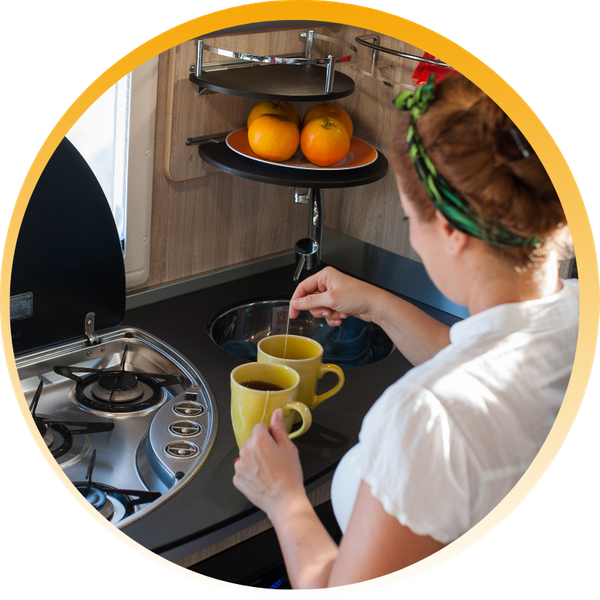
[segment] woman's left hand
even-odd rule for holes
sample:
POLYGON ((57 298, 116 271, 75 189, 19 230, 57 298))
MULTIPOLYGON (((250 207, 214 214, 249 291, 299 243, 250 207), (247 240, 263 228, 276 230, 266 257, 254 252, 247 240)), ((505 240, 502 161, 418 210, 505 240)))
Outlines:
POLYGON ((296 446, 289 438, 283 419, 283 409, 277 409, 272 415, 270 427, 262 423, 255 425, 252 435, 246 442, 240 451, 240 456, 235 465, 234 486, 241 492, 256 506, 273 519, 280 507, 284 510, 288 500, 298 494, 305 494, 302 471, 296 446))

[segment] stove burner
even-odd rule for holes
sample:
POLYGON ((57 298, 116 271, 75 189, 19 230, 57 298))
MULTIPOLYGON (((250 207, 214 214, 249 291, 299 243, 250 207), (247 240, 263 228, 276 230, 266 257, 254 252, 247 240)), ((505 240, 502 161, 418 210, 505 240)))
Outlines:
POLYGON ((76 488, 88 501, 95 508, 108 520, 112 521, 117 514, 117 521, 129 516, 135 512, 135 507, 140 504, 144 504, 152 502, 162 495, 158 492, 119 489, 109 485, 93 482, 92 476, 96 458, 96 450, 94 450, 91 458, 86 477, 87 481, 83 482, 73 482, 76 488), (115 511, 118 507, 119 512, 115 511))
POLYGON ((77 488, 93 507, 97 509, 106 519, 111 520, 115 512, 114 506, 108 498, 106 493, 100 489, 95 487, 89 487, 85 486, 84 488, 77 486, 77 488))
POLYGON ((127 402, 136 400, 143 396, 144 392, 143 386, 138 382, 138 378, 132 372, 118 371, 113 372, 104 372, 92 386, 91 393, 99 400, 121 402, 127 402))
POLYGON ((30 409, 32 416, 40 434, 44 440, 53 457, 57 459, 67 453, 73 445, 73 436, 78 435, 104 432, 114 430, 114 423, 84 422, 59 420, 48 417, 37 416, 36 411, 41 395, 42 389, 44 384, 41 380, 34 395, 30 409))
POLYGON ((65 425, 61 425, 38 417, 34 417, 37 427, 53 457, 58 458, 67 453, 71 448, 73 444, 73 435, 65 425))
POLYGON ((76 383, 74 392, 77 400, 87 407, 101 411, 115 413, 127 413, 147 409, 157 404, 163 396, 162 391, 163 386, 181 384, 186 379, 181 375, 175 375, 156 373, 148 373, 125 370, 125 363, 127 351, 126 346, 119 368, 101 369, 55 366, 54 371, 58 374, 73 379, 76 383), (86 377, 80 377, 75 373, 88 373, 86 377))

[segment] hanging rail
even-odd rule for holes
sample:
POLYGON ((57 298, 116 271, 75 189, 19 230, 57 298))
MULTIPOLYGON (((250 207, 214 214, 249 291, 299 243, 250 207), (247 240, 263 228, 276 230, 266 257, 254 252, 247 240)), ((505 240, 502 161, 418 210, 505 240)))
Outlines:
POLYGON ((399 57, 448 68, 453 68, 449 65, 436 59, 430 59, 407 53, 391 49, 368 41, 370 39, 377 39, 378 42, 378 36, 366 34, 368 35, 358 36, 354 39, 357 43, 372 49, 374 50, 373 61, 375 60, 376 52, 379 51, 399 57))

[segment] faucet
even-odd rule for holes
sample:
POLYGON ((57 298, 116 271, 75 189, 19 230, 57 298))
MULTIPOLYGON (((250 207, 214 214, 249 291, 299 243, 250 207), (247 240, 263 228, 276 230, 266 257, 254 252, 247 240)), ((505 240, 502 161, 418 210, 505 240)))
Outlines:
POLYGON ((294 281, 298 281, 302 270, 310 270, 319 265, 321 260, 321 254, 323 235, 323 223, 322 194, 320 189, 295 188, 294 202, 302 204, 312 204, 309 216, 310 220, 310 237, 299 240, 295 246, 297 265, 293 278, 294 281))
POLYGON ((293 281, 297 282, 303 269, 309 270, 318 265, 319 263, 317 256, 319 251, 319 245, 313 238, 304 238, 296 242, 295 249, 297 264, 293 278, 293 281))

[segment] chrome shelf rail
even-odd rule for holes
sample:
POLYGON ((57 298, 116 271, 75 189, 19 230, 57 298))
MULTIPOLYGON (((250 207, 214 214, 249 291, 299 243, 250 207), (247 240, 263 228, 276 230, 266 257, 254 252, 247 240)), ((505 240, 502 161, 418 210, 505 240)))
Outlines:
POLYGON ((325 88, 325 93, 332 93, 336 63, 348 62, 356 57, 358 49, 352 43, 316 33, 313 29, 299 34, 307 40, 305 56, 283 55, 265 56, 229 50, 209 45, 200 38, 196 40, 197 44, 195 70, 196 79, 201 79, 204 71, 203 62, 203 50, 237 61, 246 61, 250 63, 282 64, 297 65, 327 65, 325 88), (350 52, 341 57, 330 54, 326 57, 313 57, 314 40, 318 40, 342 46, 350 52))

